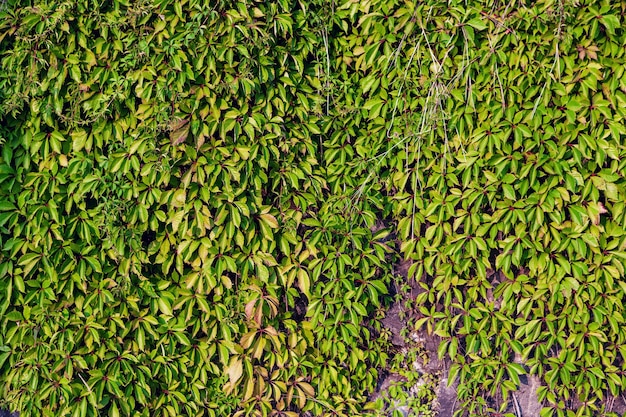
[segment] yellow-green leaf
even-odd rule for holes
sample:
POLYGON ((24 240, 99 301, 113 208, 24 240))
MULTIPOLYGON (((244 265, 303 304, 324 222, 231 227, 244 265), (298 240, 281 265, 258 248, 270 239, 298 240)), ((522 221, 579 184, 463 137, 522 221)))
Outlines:
POLYGON ((263 213, 265 214, 260 214, 260 216, 261 220, 265 223, 271 228, 278 228, 278 222, 276 218, 276 217, 269 213, 263 213))

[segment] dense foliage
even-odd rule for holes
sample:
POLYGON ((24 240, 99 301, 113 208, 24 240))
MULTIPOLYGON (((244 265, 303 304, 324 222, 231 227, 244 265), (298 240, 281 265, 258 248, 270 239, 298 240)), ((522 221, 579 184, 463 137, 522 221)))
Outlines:
POLYGON ((332 22, 313 6, 286 2, 105 2, 73 1, 12 5, 2 17, 2 90, 1 234, 2 318, 0 371, 4 400, 27 416, 206 415, 296 415, 295 411, 357 413, 377 384, 379 370, 386 368, 386 339, 380 335, 381 304, 389 286, 388 249, 371 230, 376 217, 370 203, 360 203, 361 219, 353 222, 338 197, 344 184, 327 172, 323 144, 340 121, 326 116, 325 95, 330 77, 322 34, 347 20, 339 15, 332 22))
POLYGON ((408 276, 424 289, 406 307, 416 327, 429 329, 443 338, 439 353, 452 359, 450 378, 459 378, 459 395, 469 415, 505 409, 522 373, 531 372, 546 382, 539 393, 546 417, 577 408, 582 415, 597 415, 601 398, 620 395, 626 382, 625 281, 626 244, 624 114, 626 103, 624 2, 552 0, 513 3, 448 1, 260 1, 144 0, 135 2, 84 0, 6 1, 0 13, 0 334, 0 401, 28 416, 177 415, 359 415, 391 361, 388 336, 379 323, 391 298, 393 260, 399 257, 412 261, 408 276))

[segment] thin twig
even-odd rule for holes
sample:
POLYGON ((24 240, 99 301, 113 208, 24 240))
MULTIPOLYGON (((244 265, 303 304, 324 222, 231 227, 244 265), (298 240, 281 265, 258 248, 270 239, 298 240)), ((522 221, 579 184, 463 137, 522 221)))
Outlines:
POLYGON ((522 412, 522 410, 518 400, 515 394, 516 393, 512 393, 512 397, 513 401, 514 409, 516 417, 523 417, 522 412))
MULTIPOLYGON (((493 62, 495 62, 495 73, 497 81, 498 81, 501 98, 501 102, 503 110, 503 112, 506 108, 506 104, 504 91, 502 83, 499 75, 499 71, 497 59, 493 62)), ((489 36, 489 40, 490 48, 495 51, 495 44, 494 46, 492 40, 489 36)))
POLYGON ((394 123, 397 109, 401 95, 407 76, 408 71, 407 70, 411 65, 414 58, 416 52, 420 45, 419 41, 415 46, 405 69, 405 73, 396 98, 392 112, 391 120, 386 134, 388 139, 390 137, 390 133, 393 128, 394 123))
POLYGON ((324 44, 326 56, 326 115, 330 114, 329 113, 330 97, 329 79, 330 75, 330 62, 329 47, 328 32, 325 26, 322 31, 322 37, 324 44))
POLYGON ((555 42, 555 58, 547 78, 542 88, 539 96, 536 101, 531 114, 531 118, 533 118, 540 102, 547 87, 549 81, 552 77, 556 66, 558 69, 558 74, 560 78, 560 56, 559 43, 562 37, 563 24, 564 14, 564 5, 562 1, 559 1, 559 8, 560 12, 558 25, 555 31, 555 35, 557 42, 555 42))
MULTIPOLYGON (((393 58, 388 59, 387 72, 391 66, 395 66, 397 59, 404 44, 404 43, 408 37, 412 32, 412 30, 405 33, 394 53, 392 56, 393 58)), ((416 18, 418 8, 416 7, 411 17, 410 21, 411 21, 416 18)))
POLYGON ((81 380, 87 389, 90 394, 92 391, 90 387, 82 376, 81 372, 80 374, 79 372, 78 375, 81 380))
POLYGON ((556 43, 555 55, 555 59, 552 65, 549 73, 545 83, 544 84, 542 88, 539 96, 535 102, 532 113, 531 114, 531 118, 533 118, 535 114, 539 104, 547 87, 550 78, 552 77, 554 70, 555 67, 559 61, 560 57, 559 48, 558 43, 556 43))

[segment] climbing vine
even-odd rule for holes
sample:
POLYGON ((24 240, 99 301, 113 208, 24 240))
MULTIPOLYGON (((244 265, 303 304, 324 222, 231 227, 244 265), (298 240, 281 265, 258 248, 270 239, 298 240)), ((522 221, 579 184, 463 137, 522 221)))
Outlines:
MULTIPOLYGON (((524 374, 541 377, 542 416, 595 415, 605 411, 603 399, 622 395, 625 379, 624 346, 624 145, 624 2, 552 0, 506 4, 498 2, 312 1, 199 0, 121 1, 7 0, 0 8, 0 302, 0 404, 28 416, 154 415, 235 416, 359 415, 394 410, 417 380, 415 374, 375 403, 368 403, 385 373, 406 365, 406 352, 397 353, 381 320, 393 301, 403 302, 409 332, 428 331, 441 337, 439 356, 450 359, 449 381, 458 381, 463 416, 506 412, 524 374), (400 259, 411 263, 405 283, 392 267, 400 259), (419 289, 409 299, 396 291, 403 283, 419 289)), ((431 395, 414 409, 431 413, 431 395)))

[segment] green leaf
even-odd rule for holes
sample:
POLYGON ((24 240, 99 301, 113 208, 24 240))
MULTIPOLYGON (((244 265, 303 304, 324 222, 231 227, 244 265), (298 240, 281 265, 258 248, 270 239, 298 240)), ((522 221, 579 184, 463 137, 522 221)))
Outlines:
POLYGON ((359 315, 363 316, 367 316, 367 311, 363 305, 357 302, 353 302, 355 303, 352 303, 352 307, 359 315))
POLYGON ((619 28, 620 26, 620 22, 619 18, 615 15, 605 15, 600 18, 601 23, 605 26, 605 27, 607 31, 610 35, 614 35, 615 33, 615 29, 619 28))
POLYGON ((275 229, 279 227, 276 217, 269 213, 263 213, 259 215, 259 216, 261 220, 262 221, 270 227, 270 228, 275 229))
POLYGON ((533 136, 531 130, 525 125, 519 124, 521 125, 517 125, 516 129, 517 129, 521 132, 523 136, 528 138, 533 136))
POLYGON ((243 160, 248 160, 248 159, 250 155, 250 147, 237 146, 236 151, 240 156, 243 160))
POLYGON ((2 200, 4 201, 0 201, 0 211, 4 211, 15 210, 16 208, 16 206, 11 202, 7 200, 2 200))
POLYGON ((473 19, 465 23, 468 25, 479 31, 481 31, 487 29, 487 25, 479 18, 478 17, 473 19))
POLYGON ((10 321, 20 321, 24 320, 24 318, 21 312, 13 310, 13 311, 10 312, 5 314, 4 317, 5 318, 10 321))
POLYGON ((168 316, 172 316, 172 308, 170 302, 166 299, 162 297, 161 296, 158 300, 158 305, 159 309, 164 315, 168 316))
POLYGON ((72 140, 72 149, 74 153, 80 152, 85 146, 87 141, 88 135, 86 131, 82 129, 70 133, 72 140))
POLYGON ((173 232, 177 232, 181 223, 182 222, 184 218, 186 213, 184 210, 181 210, 177 212, 170 218, 170 220, 172 227, 173 232))
POLYGON ((102 269, 101 265, 99 261, 96 257, 92 256, 88 256, 84 258, 87 263, 92 267, 93 271, 98 273, 102 273, 102 269))
POLYGON ((26 276, 36 265, 42 258, 41 254, 35 253, 29 253, 22 256, 19 261, 18 264, 23 266, 23 275, 26 276))
POLYGON ((11 302, 12 296, 12 282, 9 280, 8 284, 3 295, 4 300, 0 303, 0 317, 2 317, 9 306, 11 302))
POLYGON ((267 267, 261 263, 260 262, 256 264, 257 274, 260 280, 264 282, 268 282, 269 280, 269 271, 267 267))
POLYGON ((179 190, 176 190, 172 198, 172 202, 171 203, 172 207, 178 207, 176 208, 182 207, 185 205, 186 199, 186 191, 182 189, 177 189, 179 190))
POLYGON ((516 201, 516 195, 514 190, 512 186, 507 184, 503 184, 502 188, 503 186, 504 197, 510 200, 516 201))
POLYGON ((455 382, 458 376, 461 369, 460 365, 456 363, 452 364, 448 373, 448 377, 446 383, 447 387, 451 387, 455 382))
POLYGON ((308 296, 310 296, 310 286, 311 284, 309 274, 303 269, 299 269, 297 273, 297 284, 302 293, 308 296))
POLYGON ((570 205, 569 207, 569 211, 571 216, 575 223, 579 225, 583 225, 585 221, 588 217, 587 216, 587 212, 583 207, 576 205, 570 205))

